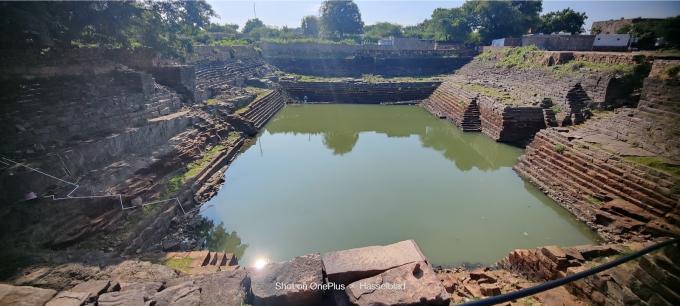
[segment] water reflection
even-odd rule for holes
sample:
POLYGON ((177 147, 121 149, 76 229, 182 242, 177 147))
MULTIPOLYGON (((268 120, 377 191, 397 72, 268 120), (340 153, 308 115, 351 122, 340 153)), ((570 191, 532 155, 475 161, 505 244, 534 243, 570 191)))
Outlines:
POLYGON ((488 138, 462 132, 445 121, 435 120, 423 109, 418 108, 415 112, 412 106, 350 105, 327 104, 329 105, 290 105, 284 110, 266 127, 266 131, 272 134, 284 133, 318 135, 323 135, 323 144, 337 156, 352 152, 362 133, 371 132, 384 134, 390 137, 405 137, 417 135, 423 147, 431 148, 440 152, 448 159, 454 162, 458 169, 465 171, 475 168, 482 170, 491 170, 513 166, 522 150, 506 146, 500 146, 488 138), (410 108, 405 112, 403 108, 410 108))
POLYGON ((534 187, 525 183, 511 168, 521 153, 520 149, 496 142, 479 133, 463 133, 447 122, 434 118, 422 108, 411 106, 349 105, 304 105, 285 107, 258 137, 257 145, 250 147, 232 163, 225 175, 225 184, 208 205, 214 206, 202 212, 204 216, 236 232, 248 245, 240 264, 253 267, 268 261, 282 261, 304 254, 395 242, 414 238, 432 263, 446 265, 468 262, 492 264, 513 249, 552 245, 574 245, 590 243, 594 237, 589 230, 534 187))
POLYGON ((238 234, 234 231, 229 232, 227 231, 223 222, 220 222, 216 227, 213 221, 208 219, 201 223, 199 230, 198 228, 199 235, 205 239, 205 248, 211 251, 231 253, 235 255, 237 259, 241 259, 248 246, 247 244, 243 244, 238 234))

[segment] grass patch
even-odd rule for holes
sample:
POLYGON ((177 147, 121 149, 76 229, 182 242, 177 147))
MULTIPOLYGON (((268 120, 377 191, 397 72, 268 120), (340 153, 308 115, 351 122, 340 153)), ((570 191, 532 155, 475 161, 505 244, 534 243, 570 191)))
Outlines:
POLYGON ((255 101, 265 96, 271 92, 273 90, 269 89, 261 88, 249 86, 248 86, 243 89, 248 93, 256 95, 255 101))
POLYGON ((629 64, 619 64, 599 63, 580 60, 574 60, 568 62, 564 64, 558 65, 553 66, 553 71, 559 74, 570 74, 583 71, 581 70, 596 72, 602 72, 619 75, 631 75, 634 73, 635 65, 629 64))
POLYGON ((552 105, 554 106, 550 107, 551 111, 555 114, 557 114, 561 112, 562 111, 560 107, 561 106, 556 105, 552 105))
POLYGON ((664 70, 665 77, 669 78, 673 78, 678 76, 678 73, 680 73, 680 65, 672 65, 664 70))
POLYGON ((209 98, 211 99, 207 99, 207 102, 206 100, 207 105, 216 105, 219 101, 220 100, 213 98, 209 98))
POLYGON ((164 261, 163 264, 164 265, 173 269, 187 273, 190 271, 190 266, 192 262, 192 258, 171 258, 164 261))
POLYGON ((560 144, 556 144, 554 147, 555 152, 560 153, 558 154, 562 154, 566 151, 566 147, 564 145, 560 144))
POLYGON ((508 93, 495 88, 487 87, 482 85, 476 84, 464 84, 460 86, 464 89, 482 94, 482 95, 493 98, 505 104, 513 104, 519 102, 508 93))
POLYGON ((249 45, 249 41, 242 39, 221 39, 223 40, 214 41, 209 44, 212 46, 242 46, 249 45))
POLYGON ((535 51, 540 51, 535 45, 528 45, 530 46, 508 48, 504 48, 499 50, 488 50, 479 55, 478 58, 484 61, 497 61, 495 65, 498 67, 511 68, 531 68, 540 65, 534 61, 530 60, 530 54, 535 51))
MULTIPOLYGON (((439 81, 440 77, 436 76, 430 77, 391 77, 387 78, 380 75, 365 74, 359 79, 367 83, 392 83, 415 82, 428 82, 439 81)), ((300 82, 343 82, 347 80, 353 78, 343 77, 325 77, 305 75, 293 74, 291 73, 287 75, 294 78, 300 82)))
POLYGON ((587 195, 587 200, 592 204, 597 206, 601 206, 604 202, 590 195, 588 197, 587 195))
POLYGON ((184 172, 176 175, 170 178, 167 183, 167 187, 165 193, 166 197, 177 193, 185 183, 199 174, 203 169, 207 167, 214 158, 222 151, 226 149, 228 145, 234 144, 239 137, 239 133, 235 132, 230 132, 227 137, 226 141, 216 145, 205 153, 203 155, 200 159, 190 163, 184 172))
POLYGON ((633 162, 639 164, 653 168, 657 170, 665 172, 675 176, 680 176, 680 166, 671 164, 664 162, 661 158, 654 156, 626 156, 625 159, 633 162))

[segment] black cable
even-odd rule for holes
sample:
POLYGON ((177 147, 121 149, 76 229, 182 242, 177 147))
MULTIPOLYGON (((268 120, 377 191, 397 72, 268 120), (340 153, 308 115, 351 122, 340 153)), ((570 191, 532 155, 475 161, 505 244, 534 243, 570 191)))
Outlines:
POLYGON ((531 287, 512 292, 465 303, 458 305, 465 306, 494 305, 515 300, 529 296, 558 287, 617 266, 624 263, 642 256, 649 253, 678 242, 679 238, 676 237, 653 245, 642 249, 631 254, 623 256, 615 260, 581 272, 558 279, 550 281, 531 287))

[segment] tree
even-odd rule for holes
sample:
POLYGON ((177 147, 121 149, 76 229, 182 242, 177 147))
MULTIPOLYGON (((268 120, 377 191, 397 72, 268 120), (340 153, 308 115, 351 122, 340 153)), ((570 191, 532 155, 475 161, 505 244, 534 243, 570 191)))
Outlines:
POLYGON ((461 43, 465 42, 471 32, 470 21, 468 17, 461 8, 446 9, 438 8, 433 11, 432 18, 427 24, 427 31, 432 34, 432 38, 438 41, 447 41, 461 43))
POLYGON ((522 26, 524 29, 528 29, 533 33, 540 23, 540 19, 539 15, 542 10, 542 0, 531 0, 529 1, 512 1, 512 6, 516 8, 520 12, 522 16, 522 26))
POLYGON ((148 47, 168 55, 179 55, 191 49, 191 38, 209 24, 210 17, 216 15, 208 3, 202 1, 87 1, 31 2, 4 2, 0 4, 0 30, 4 34, 0 40, 3 46, 19 47, 40 49, 46 47, 69 48, 84 46, 95 46, 109 48, 131 48, 139 46, 148 47))
POLYGON ((462 7, 463 11, 469 18, 469 24, 472 29, 477 31, 483 44, 488 44, 493 39, 511 36, 518 36, 526 33, 530 30, 528 26, 532 20, 538 16, 537 5, 528 6, 519 1, 469 1, 464 3, 462 7))
POLYGON ((390 22, 378 22, 378 23, 364 27, 364 36, 365 40, 374 42, 382 38, 395 37, 403 37, 402 27, 401 25, 389 23, 390 22))
POLYGON ((318 37, 319 33, 319 19, 315 16, 306 16, 302 19, 301 26, 301 27, 303 35, 313 37, 318 37))
POLYGON ((587 14, 583 12, 579 13, 569 8, 555 12, 551 12, 542 16, 539 23, 538 32, 549 34, 564 31, 572 34, 581 33, 585 31, 583 27, 587 18, 587 14))
POLYGON ((325 37, 340 38, 348 34, 358 34, 362 33, 363 27, 363 22, 357 5, 351 0, 325 0, 320 7, 320 16, 321 32, 325 37))
POLYGON ((645 20, 637 20, 631 24, 624 26, 616 32, 619 34, 630 34, 636 38, 635 46, 640 49, 650 50, 660 47, 680 48, 680 16, 678 16, 660 20, 651 19, 645 20), (657 43, 661 43, 661 45, 657 45, 657 43))
POLYGON ((260 20, 256 18, 252 19, 248 19, 242 30, 242 33, 247 35, 259 28, 261 28, 265 27, 264 23, 260 20))

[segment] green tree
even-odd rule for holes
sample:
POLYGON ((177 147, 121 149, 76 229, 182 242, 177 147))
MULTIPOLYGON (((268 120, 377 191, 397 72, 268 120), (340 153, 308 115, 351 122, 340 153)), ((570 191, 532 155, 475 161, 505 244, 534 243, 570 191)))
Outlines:
POLYGON ((242 33, 247 35, 254 31, 254 30, 265 27, 264 23, 260 20, 256 18, 252 19, 249 19, 245 24, 242 30, 242 33))
POLYGON ((581 33, 585 31, 583 27, 587 18, 586 12, 577 12, 569 8, 568 8, 555 12, 551 12, 542 16, 537 31, 547 34, 564 31, 572 34, 581 33))
POLYGON ((202 31, 209 23, 209 18, 216 15, 209 4, 202 1, 169 1, 165 2, 145 1, 92 1, 24 2, 0 2, 0 31, 4 32, 0 40, 3 46, 40 49, 46 47, 70 48, 86 46, 96 46, 110 48, 150 47, 162 53, 173 55, 180 55, 191 49, 191 37, 202 31))
POLYGON ((303 35, 311 37, 318 37, 319 35, 319 19, 315 16, 306 16, 302 19, 301 26, 301 27, 303 35))
POLYGON ((623 27, 617 32, 620 34, 630 34, 637 38, 636 48, 648 50, 657 48, 657 40, 661 38, 661 42, 665 42, 666 47, 675 48, 680 48, 680 15, 662 20, 641 20, 629 25, 623 27))
POLYGON ((364 27, 364 36, 365 40, 374 42, 382 38, 395 37, 403 37, 402 27, 401 25, 389 23, 390 22, 378 22, 378 23, 364 27))
POLYGON ((522 28, 530 30, 531 32, 535 32, 535 28, 536 29, 540 23, 540 19, 539 15, 542 10, 542 0, 535 0, 523 1, 512 1, 511 4, 515 8, 521 13, 522 17, 522 28))
POLYGON ((485 44, 490 43, 493 39, 511 36, 517 36, 527 33, 529 29, 528 24, 539 14, 535 10, 535 6, 528 8, 521 4, 524 2, 498 1, 467 1, 462 7, 464 13, 468 16, 470 27, 478 32, 481 41, 485 44))
POLYGON ((468 17, 461 8, 445 9, 438 8, 433 11, 432 18, 427 25, 427 31, 431 34, 432 38, 438 41, 447 41, 461 43, 465 42, 471 32, 470 21, 468 17))
POLYGON ((321 32, 325 37, 336 38, 341 38, 348 34, 361 34, 363 30, 363 22, 357 5, 351 0, 325 0, 320 7, 320 16, 321 32))

